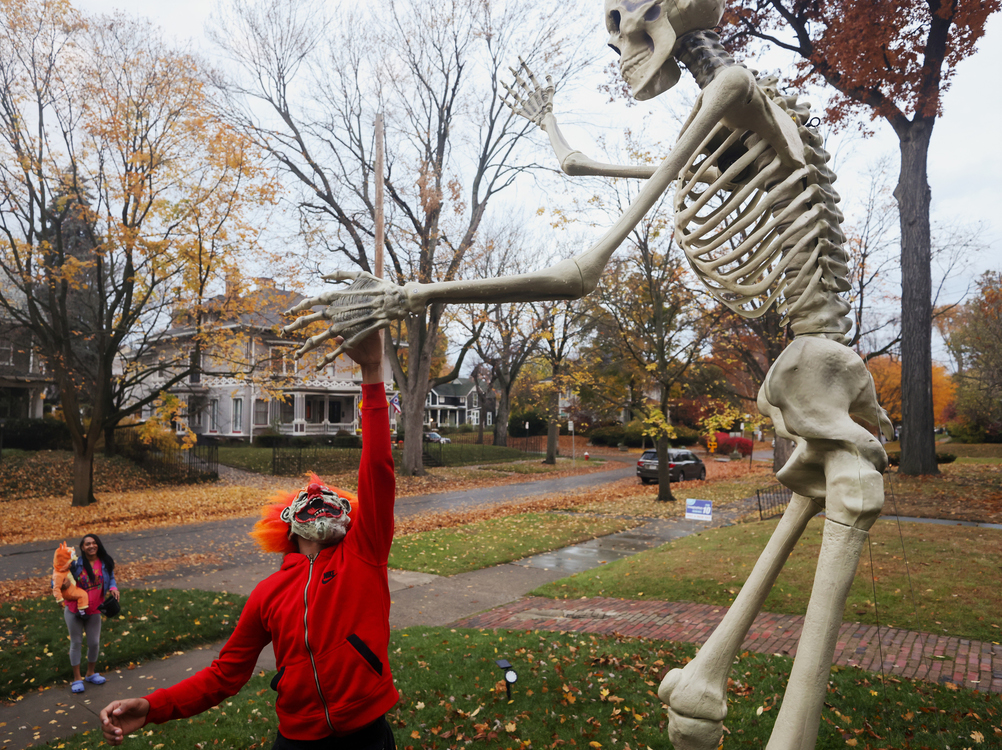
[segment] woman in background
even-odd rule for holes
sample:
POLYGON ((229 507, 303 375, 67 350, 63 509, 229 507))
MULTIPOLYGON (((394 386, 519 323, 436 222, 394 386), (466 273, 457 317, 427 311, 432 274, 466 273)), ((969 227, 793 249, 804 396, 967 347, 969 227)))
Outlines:
POLYGON ((86 591, 89 599, 87 613, 78 613, 76 602, 68 601, 63 612, 70 636, 69 654, 73 675, 71 686, 72 693, 82 693, 85 689, 85 681, 99 686, 107 680, 95 670, 100 649, 101 615, 98 609, 108 597, 118 600, 119 594, 114 575, 115 562, 96 535, 88 534, 82 538, 79 545, 80 555, 71 565, 70 571, 74 577, 78 587, 86 591), (85 631, 87 638, 87 654, 88 662, 86 675, 82 677, 80 669, 83 637, 85 631))

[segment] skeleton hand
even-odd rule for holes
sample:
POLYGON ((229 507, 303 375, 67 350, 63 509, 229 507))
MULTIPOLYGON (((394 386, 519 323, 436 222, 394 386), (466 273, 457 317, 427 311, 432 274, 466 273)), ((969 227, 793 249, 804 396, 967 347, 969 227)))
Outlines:
POLYGON ((325 356, 319 369, 331 363, 342 353, 358 344, 374 331, 387 327, 392 321, 404 318, 413 311, 409 308, 403 288, 378 278, 366 272, 339 271, 323 277, 326 281, 354 280, 347 288, 332 290, 315 297, 304 300, 284 314, 294 314, 306 311, 318 305, 328 305, 325 310, 300 317, 295 322, 283 328, 283 333, 290 333, 301 329, 318 320, 329 319, 331 324, 327 331, 311 337, 294 353, 297 359, 329 339, 339 336, 344 339, 337 348, 325 356))
POLYGON ((551 76, 547 75, 546 80, 547 85, 543 87, 520 56, 520 69, 509 68, 515 79, 511 87, 502 83, 507 93, 503 98, 503 102, 516 114, 521 116, 542 127, 545 116, 552 113, 553 98, 555 90, 551 76), (521 75, 523 70, 528 80, 521 75))

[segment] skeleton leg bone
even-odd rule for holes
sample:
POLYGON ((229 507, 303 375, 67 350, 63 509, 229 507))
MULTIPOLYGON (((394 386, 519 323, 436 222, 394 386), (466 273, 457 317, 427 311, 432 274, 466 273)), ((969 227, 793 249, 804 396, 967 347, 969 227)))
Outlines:
POLYGON ((682 669, 673 669, 664 677, 658 692, 660 697, 669 707, 669 737, 676 750, 713 750, 718 745, 726 712, 726 692, 728 676, 734 659, 748 631, 788 557, 812 517, 822 510, 822 506, 812 499, 795 494, 770 540, 723 620, 692 661, 682 669))
POLYGON ((797 494, 728 615, 691 663, 669 673, 658 693, 669 706, 669 737, 677 750, 713 750, 719 741, 726 710, 726 680, 735 653, 789 553, 818 506, 808 498, 824 498, 827 517, 815 583, 790 681, 768 748, 772 750, 809 750, 814 747, 832 658, 843 611, 862 547, 883 503, 882 473, 887 459, 875 437, 851 420, 850 413, 881 423, 872 382, 859 356, 840 344, 818 336, 796 339, 773 365, 759 394, 759 410, 773 419, 778 435, 796 440, 797 449, 778 477, 797 494))

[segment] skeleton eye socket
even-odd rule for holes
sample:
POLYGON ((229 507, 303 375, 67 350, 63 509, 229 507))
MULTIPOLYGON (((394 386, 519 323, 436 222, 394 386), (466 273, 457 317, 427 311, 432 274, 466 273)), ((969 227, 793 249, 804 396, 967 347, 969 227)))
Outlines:
POLYGON ((652 22, 656 20, 660 17, 661 13, 661 6, 658 4, 653 4, 646 12, 644 18, 648 22, 652 22))
POLYGON ((620 33, 621 16, 620 12, 614 10, 609 15, 607 25, 609 31, 613 33, 620 33))

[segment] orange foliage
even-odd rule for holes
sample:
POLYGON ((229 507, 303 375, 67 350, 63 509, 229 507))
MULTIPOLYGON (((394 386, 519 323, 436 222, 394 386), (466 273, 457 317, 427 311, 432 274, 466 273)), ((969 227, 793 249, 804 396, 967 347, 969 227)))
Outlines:
MULTIPOLYGON (((874 381, 879 402, 894 423, 901 423, 901 362, 898 358, 887 355, 871 359, 867 364, 874 381)), ((933 403, 935 423, 940 424, 945 422, 947 409, 953 403, 955 394, 955 385, 944 367, 934 363, 932 367, 933 403)))

